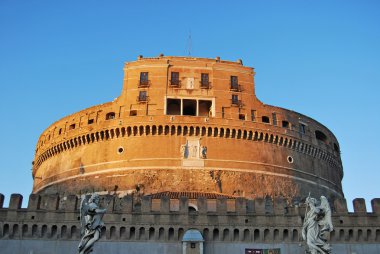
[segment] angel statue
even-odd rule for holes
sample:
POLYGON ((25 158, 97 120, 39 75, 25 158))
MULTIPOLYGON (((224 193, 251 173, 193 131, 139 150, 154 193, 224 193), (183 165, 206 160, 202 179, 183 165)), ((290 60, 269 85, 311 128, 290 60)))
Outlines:
POLYGON ((86 254, 90 253, 95 242, 99 240, 100 236, 101 230, 104 225, 102 218, 106 211, 106 209, 99 209, 99 203, 100 199, 98 194, 93 193, 89 200, 86 196, 82 199, 80 207, 81 232, 82 238, 78 247, 78 254, 86 254))
POLYGON ((324 237, 324 232, 331 232, 333 229, 331 218, 331 210, 327 198, 321 195, 320 204, 318 207, 318 202, 316 198, 311 198, 310 195, 308 196, 305 203, 307 205, 306 209, 306 213, 303 225, 302 232, 302 237, 306 242, 309 249, 305 253, 316 254, 320 254, 331 253, 331 248, 327 241, 324 237))

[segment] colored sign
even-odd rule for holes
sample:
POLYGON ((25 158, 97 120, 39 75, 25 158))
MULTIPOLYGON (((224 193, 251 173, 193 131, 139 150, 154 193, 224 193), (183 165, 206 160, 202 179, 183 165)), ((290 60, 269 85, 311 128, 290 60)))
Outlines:
POLYGON ((279 248, 277 249, 245 249, 245 254, 281 254, 281 252, 279 248))

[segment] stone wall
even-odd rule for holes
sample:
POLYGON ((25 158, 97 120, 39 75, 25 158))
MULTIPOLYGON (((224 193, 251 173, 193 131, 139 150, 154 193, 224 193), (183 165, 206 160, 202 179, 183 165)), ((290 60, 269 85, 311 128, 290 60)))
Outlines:
MULTIPOLYGON (((232 199, 221 198, 215 199, 198 198, 197 200, 190 200, 184 197, 177 200, 171 200, 167 197, 152 201, 150 197, 145 196, 139 201, 134 201, 132 197, 115 198, 111 195, 102 197, 102 205, 109 202, 108 213, 103 217, 106 225, 102 232, 102 237, 94 253, 101 253, 101 249, 108 248, 115 249, 115 253, 121 253, 126 250, 130 253, 140 253, 145 248, 153 249, 153 253, 180 253, 182 236, 186 230, 194 228, 201 232, 205 240, 205 253, 218 253, 224 249, 229 249, 229 253, 244 253, 244 248, 251 248, 261 246, 279 247, 283 253, 302 253, 301 229, 304 215, 304 207, 295 205, 288 206, 284 200, 278 198, 273 201, 269 199, 263 199, 247 200, 242 198, 232 199), (197 211, 189 210, 189 204, 197 206, 197 211)), ((5 253, 63 253, 58 250, 59 246, 64 246, 65 250, 75 250, 80 238, 79 202, 76 196, 70 196, 60 199, 54 195, 41 196, 33 194, 29 197, 28 208, 21 208, 22 196, 17 194, 12 194, 8 208, 3 208, 4 197, 0 194, 0 246, 4 247, 5 253), (43 252, 43 247, 49 248, 49 252, 43 252), (15 248, 20 252, 15 252, 15 248)), ((341 251, 335 253, 379 253, 380 243, 380 199, 373 199, 371 202, 373 213, 367 213, 364 199, 354 199, 354 213, 348 213, 345 200, 335 200, 332 205, 334 230, 328 237, 334 249, 341 251)))

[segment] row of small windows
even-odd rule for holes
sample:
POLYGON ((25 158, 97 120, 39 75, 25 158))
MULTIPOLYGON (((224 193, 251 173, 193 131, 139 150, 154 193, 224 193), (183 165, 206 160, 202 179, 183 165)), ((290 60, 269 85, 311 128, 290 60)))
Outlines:
MULTIPOLYGON (((140 87, 148 87, 150 86, 149 73, 147 72, 140 72, 139 88, 140 87)), ((211 88, 211 83, 209 80, 209 73, 201 73, 200 84, 200 88, 204 88, 207 89, 211 88)), ((181 86, 181 82, 179 72, 171 72, 170 86, 175 87, 179 87, 181 86)), ((241 91, 240 86, 238 80, 238 76, 230 76, 230 90, 235 91, 241 91)))
MULTIPOLYGON (((202 116, 212 116, 211 108, 212 106, 212 102, 199 100, 199 101, 186 99, 182 100, 178 99, 167 99, 167 115, 179 115, 202 116)), ((327 144, 328 144, 328 137, 321 130, 316 130, 315 135, 316 139, 327 144)), ((105 120, 111 120, 115 119, 115 112, 110 112, 105 115, 105 120)), ((306 125, 302 123, 299 123, 299 133, 306 134, 306 125)), ((269 116, 261 116, 261 122, 263 123, 270 124, 271 122, 269 116)), ((257 121, 257 110, 251 110, 251 121, 257 121)), ((289 122, 284 119, 281 123, 281 127, 285 128, 290 129, 291 127, 289 122)), ((272 112, 272 123, 274 126, 278 126, 277 119, 277 114, 272 112)), ((141 100, 146 99, 146 91, 140 91, 141 95, 141 100)), ((239 120, 246 120, 245 114, 239 114, 239 120)), ((72 130, 76 128, 76 123, 69 125, 68 129, 72 130)), ((88 119, 87 125, 90 125, 94 123, 94 118, 88 119)), ((339 146, 334 142, 334 150, 339 153, 339 146)), ((222 107, 222 118, 226 117, 225 116, 224 107, 222 107)), ((133 116, 137 115, 137 111, 134 111, 129 115, 133 116)), ((62 135, 62 127, 58 131, 58 135, 62 135)), ((49 134, 48 140, 50 140, 50 136, 49 134)))
POLYGON ((43 153, 39 155, 37 160, 34 165, 37 169, 44 161, 53 156, 69 149, 82 145, 110 139, 122 137, 150 135, 166 135, 201 136, 227 138, 232 138, 267 142, 290 148, 300 152, 308 154, 312 156, 326 161, 332 165, 332 167, 339 168, 339 163, 330 154, 310 145, 302 143, 302 142, 267 133, 237 129, 221 128, 201 127, 174 125, 170 126, 154 125, 152 126, 148 125, 144 126, 131 126, 107 130, 76 137, 61 143, 47 150, 43 153))

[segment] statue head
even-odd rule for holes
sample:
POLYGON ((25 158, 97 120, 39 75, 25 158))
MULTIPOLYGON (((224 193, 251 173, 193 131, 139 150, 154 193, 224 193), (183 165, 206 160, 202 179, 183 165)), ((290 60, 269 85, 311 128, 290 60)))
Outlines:
POLYGON ((98 204, 100 200, 100 198, 98 194, 97 193, 93 193, 90 199, 89 200, 90 203, 94 203, 98 204))
POLYGON ((311 205, 316 205, 317 204, 317 200, 315 198, 307 197, 305 203, 311 205))

